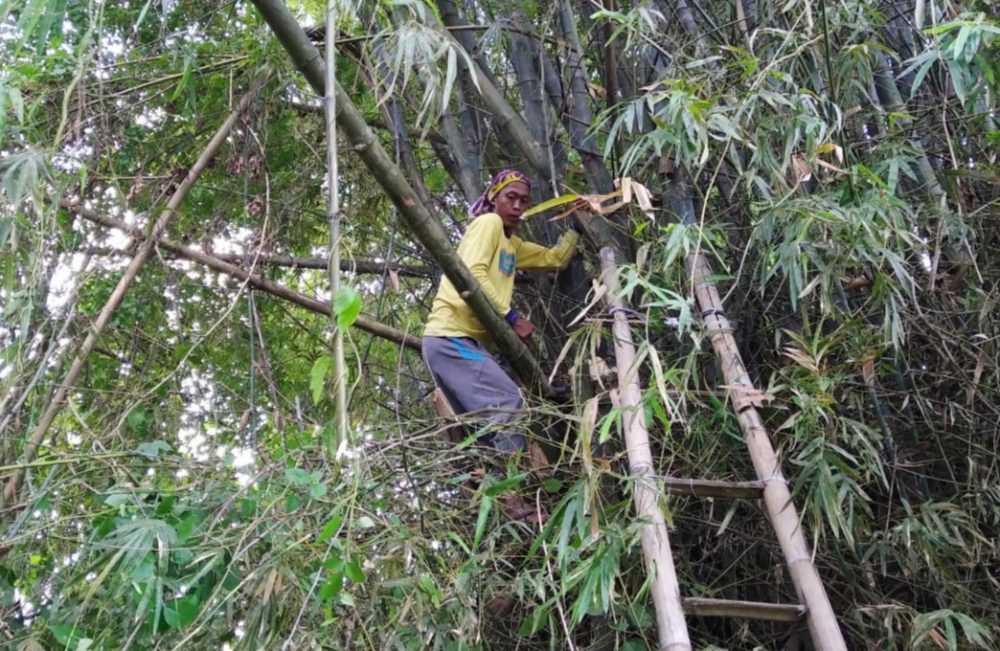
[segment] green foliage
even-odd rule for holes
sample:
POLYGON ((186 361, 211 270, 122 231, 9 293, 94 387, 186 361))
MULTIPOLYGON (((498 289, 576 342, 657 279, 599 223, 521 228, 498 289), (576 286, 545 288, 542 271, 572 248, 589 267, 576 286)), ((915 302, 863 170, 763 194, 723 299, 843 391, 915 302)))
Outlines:
POLYGON ((947 69, 956 96, 962 106, 984 95, 989 97, 990 89, 996 88, 1000 79, 1000 69, 996 60, 994 43, 1000 35, 1000 24, 981 13, 963 16, 956 20, 926 29, 927 34, 932 38, 934 45, 908 60, 908 67, 903 71, 903 75, 913 74, 911 94, 916 92, 934 65, 939 62, 947 69))
POLYGON ((10 204, 17 205, 24 199, 30 197, 36 202, 40 202, 42 198, 43 183, 51 178, 48 166, 48 162, 43 154, 38 151, 27 150, 22 152, 9 155, 0 160, 0 186, 4 191, 10 204))
MULTIPOLYGON (((753 380, 820 569, 853 648, 991 648, 1000 632, 991 569, 998 560, 996 280, 998 30, 994 6, 980 0, 902 13, 885 3, 742 2, 688 3, 691 21, 663 2, 601 10, 566 4, 581 38, 595 141, 612 178, 628 175, 665 198, 647 211, 628 208, 605 218, 637 254, 618 271, 637 345, 636 371, 658 476, 748 479, 754 476, 722 372, 712 356, 684 265, 693 252, 706 254, 753 380), (695 210, 681 210, 669 188, 689 184, 695 210), (888 105, 879 92, 888 77, 902 91, 900 105, 888 105), (619 65, 617 96, 603 73, 606 62, 619 65)), ((188 262, 159 246, 109 324, 27 474, 20 501, 0 508, 0 617, 10 644, 25 649, 335 648, 464 649, 658 648, 622 439, 626 410, 619 404, 601 299, 565 300, 566 279, 518 282, 517 308, 543 324, 537 352, 575 390, 570 406, 530 400, 522 424, 542 440, 554 464, 546 478, 525 471, 522 459, 497 459, 472 445, 487 428, 433 420, 430 381, 418 354, 354 330, 361 316, 419 335, 436 281, 405 269, 437 266, 397 223, 393 207, 348 146, 341 154, 344 260, 388 262, 391 272, 349 274, 331 304, 337 329, 350 332, 351 428, 360 435, 336 468, 330 465, 329 319, 188 262), (503 509, 509 492, 539 502, 550 516, 543 526, 509 521, 503 509), (512 612, 497 618, 487 611, 493 597, 512 597, 512 612)), ((167 238, 207 253, 236 256, 247 270, 310 296, 329 296, 326 270, 269 264, 268 256, 326 259, 324 126, 311 93, 249 2, 0 2, 7 37, 0 44, 0 465, 10 474, 75 350, 121 276, 135 245, 51 203, 79 198, 95 211, 149 228, 209 137, 265 62, 278 70, 172 219, 167 238)), ((450 30, 478 47, 469 53, 439 28, 450 6, 412 2, 342 7, 337 74, 387 148, 420 172, 443 221, 456 237, 465 221, 444 121, 453 120, 474 175, 527 164, 463 70, 473 58, 486 66, 516 116, 525 112, 524 89, 564 88, 570 44, 547 3, 454 2, 475 28, 450 30), (524 81, 509 64, 509 20, 515 7, 542 39, 539 52, 555 65, 524 81), (396 98, 410 139, 388 124, 381 109, 396 98)), ((769 602, 796 599, 758 502, 662 497, 684 594, 769 602)), ((548 113, 553 165, 573 192, 608 193, 591 183, 597 161, 570 147, 563 118, 577 98, 566 96, 548 113)), ((689 625, 700 648, 778 648, 788 640, 786 627, 691 619, 689 625)), ((325 1, 291 5, 322 21, 325 1)), ((537 206, 557 209, 573 193, 537 206)), ((593 251, 582 266, 596 276, 593 251)))
POLYGON ((911 648, 917 649, 922 648, 920 643, 933 641, 937 648, 945 648, 953 651, 964 647, 960 640, 959 631, 967 643, 979 648, 989 648, 994 637, 980 624, 974 619, 962 613, 958 613, 948 609, 942 609, 937 611, 921 614, 914 620, 912 636, 910 642, 911 648))

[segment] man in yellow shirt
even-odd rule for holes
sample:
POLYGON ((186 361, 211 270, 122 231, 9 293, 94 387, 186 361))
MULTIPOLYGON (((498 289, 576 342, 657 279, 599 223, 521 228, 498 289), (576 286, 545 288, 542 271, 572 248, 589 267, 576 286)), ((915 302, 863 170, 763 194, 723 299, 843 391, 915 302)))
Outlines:
MULTIPOLYGON (((449 280, 443 277, 423 334, 423 357, 435 380, 457 414, 483 410, 501 428, 483 437, 482 443, 503 452, 514 453, 525 448, 524 432, 515 426, 504 428, 504 424, 512 424, 523 404, 518 386, 499 364, 491 352, 494 342, 449 280)), ((458 254, 479 283, 482 291, 523 341, 529 340, 535 326, 511 308, 515 271, 520 270, 555 270, 564 268, 574 255, 579 238, 576 225, 565 233, 555 247, 549 248, 521 240, 515 233, 521 221, 521 216, 530 205, 531 183, 525 175, 515 170, 503 170, 491 180, 484 193, 470 208, 471 221, 458 247, 458 254)))

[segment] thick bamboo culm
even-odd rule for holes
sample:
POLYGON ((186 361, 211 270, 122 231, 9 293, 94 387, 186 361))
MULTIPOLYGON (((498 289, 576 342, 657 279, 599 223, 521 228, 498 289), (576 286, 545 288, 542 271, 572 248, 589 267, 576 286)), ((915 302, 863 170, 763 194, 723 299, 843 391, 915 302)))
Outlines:
POLYGON ((662 492, 657 485, 648 434, 644 421, 641 391, 635 366, 635 351, 630 327, 617 294, 616 264, 613 249, 606 247, 600 250, 603 282, 607 289, 606 299, 613 316, 612 332, 613 336, 625 439, 630 474, 634 481, 633 493, 637 516, 645 520, 641 533, 641 543, 646 570, 654 576, 650 587, 656 615, 660 651, 691 651, 691 645, 685 621, 681 595, 671 550, 664 516, 659 503, 662 492))
POLYGON ((723 312, 721 297, 711 280, 711 270, 701 251, 688 256, 687 267, 706 330, 722 370, 757 477, 764 484, 763 497, 768 514, 784 555, 794 587, 802 604, 806 607, 806 617, 814 647, 818 651, 839 651, 847 648, 825 589, 814 564, 785 478, 767 430, 756 407, 752 382, 746 370, 732 333, 731 324, 723 312))

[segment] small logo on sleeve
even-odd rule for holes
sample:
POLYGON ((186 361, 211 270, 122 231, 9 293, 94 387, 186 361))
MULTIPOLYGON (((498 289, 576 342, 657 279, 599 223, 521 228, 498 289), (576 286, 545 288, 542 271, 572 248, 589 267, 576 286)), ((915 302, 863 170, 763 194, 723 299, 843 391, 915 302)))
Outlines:
POLYGON ((516 256, 514 253, 504 251, 500 251, 499 255, 498 266, 501 272, 508 276, 513 274, 515 270, 516 256))

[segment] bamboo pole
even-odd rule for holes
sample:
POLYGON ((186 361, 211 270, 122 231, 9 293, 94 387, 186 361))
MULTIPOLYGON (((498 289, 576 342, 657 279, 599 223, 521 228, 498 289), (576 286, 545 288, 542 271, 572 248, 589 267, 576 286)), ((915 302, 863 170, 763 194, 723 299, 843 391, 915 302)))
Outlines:
POLYGON ((635 366, 635 352, 630 327, 618 297, 615 256, 610 246, 600 250, 603 283, 607 289, 606 298, 614 319, 612 328, 627 453, 630 473, 635 482, 633 491, 636 515, 646 521, 641 530, 641 542, 646 570, 653 575, 651 590, 657 621, 658 637, 661 651, 690 651, 692 647, 684 618, 682 600, 663 513, 659 505, 660 490, 656 483, 648 432, 645 425, 641 391, 635 366))
MULTIPOLYGON (((838 623, 804 536, 788 486, 765 425, 754 403, 753 391, 736 391, 730 394, 757 477, 764 484, 763 497, 768 514, 784 555, 798 597, 806 608, 807 622, 816 651, 839 651, 847 648, 838 623)), ((753 388, 753 384, 744 366, 732 332, 732 326, 722 310, 722 302, 717 289, 711 281, 712 272, 703 254, 699 251, 690 255, 687 260, 688 271, 710 340, 723 372, 727 386, 753 388)))
MULTIPOLYGON (((325 47, 326 54, 324 111, 327 146, 327 176, 328 192, 327 217, 329 232, 329 262, 328 271, 331 293, 331 301, 335 301, 340 291, 340 239, 341 223, 336 121, 337 106, 336 102, 335 39, 337 32, 337 0, 327 0, 325 47)), ((333 348, 334 400, 336 429, 336 448, 327 452, 336 453, 348 444, 347 383, 343 333, 338 326, 336 314, 331 311, 333 348)))
MULTIPOLYGON (((252 274, 247 270, 220 256, 209 254, 161 237, 157 242, 157 246, 169 252, 245 282, 252 287, 316 313, 327 316, 331 316, 331 304, 314 298, 261 276, 252 274)), ((407 347, 418 352, 421 350, 421 339, 366 317, 358 316, 353 325, 358 329, 407 347)), ((64 201, 61 205, 68 210, 92 222, 108 227, 117 229, 133 237, 139 238, 144 235, 142 230, 110 216, 104 215, 75 203, 64 201)), ((252 255, 247 261, 252 263, 252 255)))
MULTIPOLYGON (((492 337, 502 355, 508 360, 523 383, 530 388, 539 387, 543 393, 549 391, 544 375, 535 357, 484 295, 475 279, 455 251, 442 225, 417 198, 401 170, 388 155, 340 84, 335 84, 338 123, 357 154, 389 197, 399 209, 400 220, 428 251, 492 337)), ((325 71, 322 56, 290 13, 284 0, 252 0, 297 68, 316 91, 325 95, 325 71)))
MULTIPOLYGON (((81 373, 99 338, 137 277, 140 269, 152 254, 158 239, 201 174, 218 152, 239 118, 248 108, 260 89, 271 76, 269 72, 258 78, 215 133, 173 194, 143 243, 139 247, 93 324, 90 331, 78 351, 63 381, 56 390, 25 447, 22 464, 32 461, 55 418, 61 410, 67 395, 81 373)), ((19 470, 8 480, 0 504, 14 502, 25 472, 19 470)))

